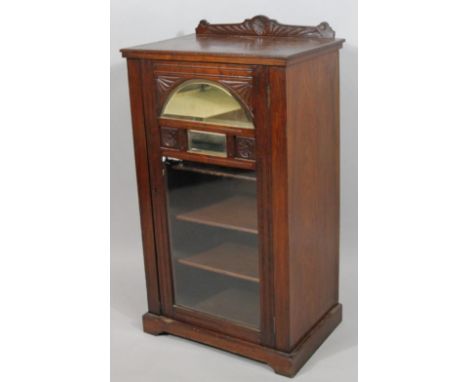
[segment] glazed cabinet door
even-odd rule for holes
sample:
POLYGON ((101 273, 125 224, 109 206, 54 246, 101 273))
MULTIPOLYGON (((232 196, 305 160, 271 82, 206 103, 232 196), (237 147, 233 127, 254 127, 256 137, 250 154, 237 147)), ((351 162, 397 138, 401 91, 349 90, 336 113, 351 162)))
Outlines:
POLYGON ((265 224, 264 201, 267 180, 256 168, 262 168, 262 148, 258 146, 256 111, 262 112, 264 100, 255 98, 255 93, 262 94, 261 70, 256 67, 152 62, 144 62, 142 66, 145 110, 145 121, 150 138, 149 159, 151 172, 160 295, 163 315, 254 342, 271 344, 273 325, 270 298, 269 255, 265 240, 268 236, 268 224, 265 224))
POLYGON ((254 170, 238 170, 186 161, 178 161, 174 158, 167 158, 164 163, 165 177, 165 188, 169 234, 169 252, 173 283, 173 303, 182 309, 205 314, 255 330, 260 330, 260 316, 258 235, 257 212, 256 175, 254 170))

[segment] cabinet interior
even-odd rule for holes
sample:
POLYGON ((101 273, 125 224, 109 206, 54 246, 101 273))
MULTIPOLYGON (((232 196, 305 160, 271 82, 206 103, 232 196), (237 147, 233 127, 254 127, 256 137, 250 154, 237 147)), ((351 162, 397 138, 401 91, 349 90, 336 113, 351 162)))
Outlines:
POLYGON ((257 186, 255 171, 237 169, 188 162, 167 160, 165 163, 169 227, 174 284, 175 304, 232 321, 254 328, 259 329, 259 271, 256 185, 257 186))

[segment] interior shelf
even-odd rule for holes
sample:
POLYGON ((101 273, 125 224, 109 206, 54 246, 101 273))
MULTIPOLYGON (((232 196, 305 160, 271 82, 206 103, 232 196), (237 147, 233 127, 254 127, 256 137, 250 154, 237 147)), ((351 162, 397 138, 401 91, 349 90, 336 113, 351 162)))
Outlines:
POLYGON ((220 317, 227 318, 232 321, 236 321, 240 323, 246 324, 255 328, 259 328, 259 321, 260 317, 258 299, 258 294, 249 290, 237 288, 230 288, 222 291, 196 303, 190 302, 186 305, 184 301, 179 300, 179 304, 188 306, 193 309, 209 314, 220 317))
POLYGON ((211 226, 225 228, 254 234, 258 234, 257 221, 257 213, 256 198, 241 195, 234 196, 201 208, 187 212, 181 213, 176 215, 177 220, 187 221, 211 226))
POLYGON ((182 264, 196 268, 253 282, 259 282, 258 269, 258 259, 257 248, 243 244, 226 242, 216 247, 189 257, 179 258, 177 261, 182 264))
POLYGON ((204 164, 193 162, 188 162, 187 161, 173 164, 171 168, 175 170, 185 171, 189 171, 204 174, 244 180, 251 181, 257 181, 256 176, 254 172, 250 170, 234 169, 235 168, 222 167, 214 165, 204 164))

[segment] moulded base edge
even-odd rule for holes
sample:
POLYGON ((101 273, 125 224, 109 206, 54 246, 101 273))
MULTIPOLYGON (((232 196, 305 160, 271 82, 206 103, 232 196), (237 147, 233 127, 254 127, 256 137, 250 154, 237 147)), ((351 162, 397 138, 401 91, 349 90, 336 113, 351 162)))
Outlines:
POLYGON ((166 317, 150 313, 146 313, 143 317, 143 327, 145 332, 156 335, 166 333, 185 338, 240 355, 248 358, 268 364, 278 374, 290 377, 293 377, 301 368, 338 325, 342 319, 342 304, 337 304, 327 312, 317 324, 311 329, 291 352, 284 352, 213 331, 179 321, 166 317))

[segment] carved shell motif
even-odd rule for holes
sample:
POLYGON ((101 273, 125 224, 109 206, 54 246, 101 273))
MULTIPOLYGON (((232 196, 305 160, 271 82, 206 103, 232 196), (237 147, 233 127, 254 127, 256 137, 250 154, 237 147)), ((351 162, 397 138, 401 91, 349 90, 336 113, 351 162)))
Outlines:
POLYGON ((211 24, 205 20, 201 20, 196 30, 197 35, 227 35, 250 36, 256 36, 261 37, 265 36, 284 37, 320 38, 335 38, 335 33, 327 22, 323 22, 316 26, 299 26, 282 24, 265 16, 259 15, 245 20, 241 23, 235 24, 211 24))
POLYGON ((252 111, 252 85, 251 81, 241 80, 235 80, 227 79, 225 80, 220 80, 219 82, 224 85, 228 88, 235 93, 237 93, 249 108, 252 111))
POLYGON ((157 92, 159 98, 158 100, 160 105, 162 104, 163 100, 165 97, 174 86, 183 80, 182 78, 175 76, 163 75, 159 75, 156 80, 157 92))

